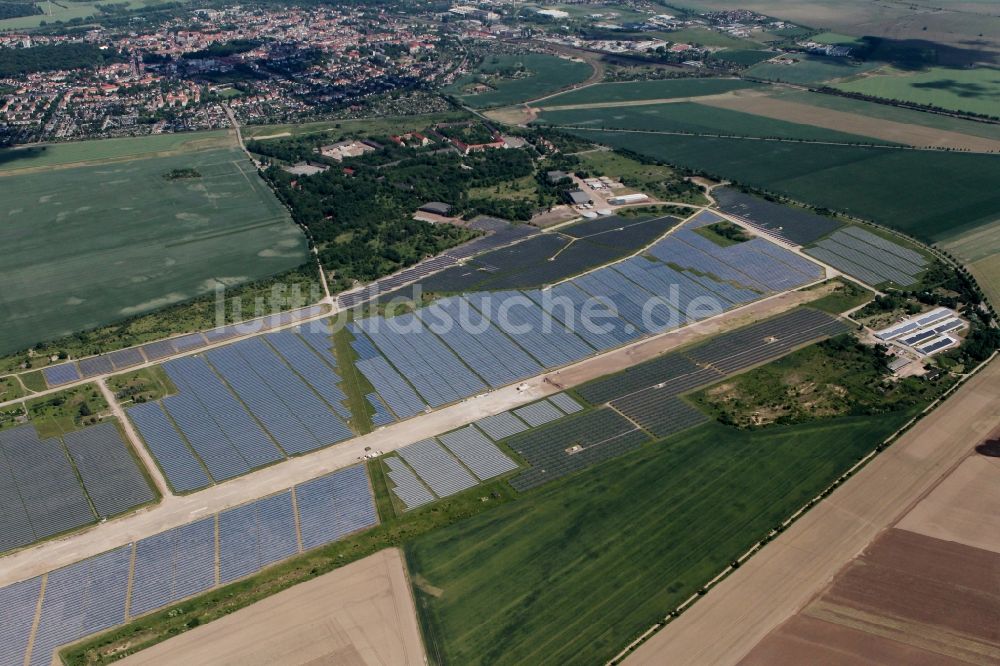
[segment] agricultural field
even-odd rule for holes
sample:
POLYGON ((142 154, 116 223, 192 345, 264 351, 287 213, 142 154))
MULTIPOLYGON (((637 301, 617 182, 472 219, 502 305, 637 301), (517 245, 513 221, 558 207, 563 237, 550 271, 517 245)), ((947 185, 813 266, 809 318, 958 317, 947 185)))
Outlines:
POLYGON ((880 63, 860 63, 842 58, 834 58, 797 54, 793 56, 796 62, 789 64, 762 62, 745 71, 745 75, 763 79, 805 85, 816 85, 865 73, 878 67, 880 63))
POLYGON ((980 152, 1000 152, 1000 132, 996 126, 939 115, 824 94, 774 89, 766 95, 745 95, 707 99, 704 103, 713 106, 791 122, 801 123, 855 134, 886 142, 905 144, 921 148, 932 147, 980 152), (837 103, 829 104, 824 100, 834 100, 852 103, 839 105, 845 110, 836 110, 837 103), (888 110, 873 115, 872 108, 888 110), (895 115, 891 111, 902 112, 895 115))
POLYGON ((477 68, 475 73, 462 77, 443 91, 456 96, 462 102, 476 108, 484 108, 525 102, 581 82, 591 76, 593 70, 589 64, 545 54, 532 53, 526 54, 488 56, 477 68), (477 83, 482 83, 491 89, 484 92, 470 93, 468 87, 477 83))
POLYGON ((873 143, 872 138, 800 123, 789 122, 693 102, 678 102, 652 105, 558 110, 545 111, 536 122, 565 128, 571 126, 599 129, 634 130, 653 132, 674 132, 730 136, 743 136, 846 143, 873 143))
POLYGON ((584 138, 628 150, 670 163, 787 196, 797 201, 866 218, 928 241, 941 241, 992 223, 1000 206, 1000 192, 993 186, 1000 176, 1000 162, 992 155, 966 154, 931 151, 910 151, 852 146, 814 145, 807 143, 764 142, 744 139, 661 135, 636 132, 606 132, 581 128, 572 130, 584 138))
POLYGON ((682 98, 724 94, 736 90, 756 88, 760 85, 738 79, 712 78, 689 78, 684 79, 605 83, 596 84, 550 97, 541 102, 542 107, 557 107, 584 104, 602 104, 613 105, 617 102, 630 102, 650 100, 682 98))
POLYGON ((957 118, 844 97, 797 90, 772 91, 769 95, 781 100, 802 104, 815 108, 828 109, 860 116, 869 119, 885 120, 935 130, 1000 141, 1000 125, 984 123, 957 118))
MULTIPOLYGON (((7 326, 0 353, 10 353, 37 343, 117 321, 212 292, 216 286, 232 286, 294 268, 306 261, 305 239, 239 149, 179 150, 175 137, 170 137, 173 154, 32 172, 0 175, 0 181, 8 196, 7 223, 0 235, 0 279, 6 287, 0 303, 7 326), (171 180, 164 176, 174 169, 195 168, 201 177, 171 180), (33 233, 43 227, 46 234, 33 233)), ((116 139, 96 146, 108 158, 123 157, 143 148, 139 145, 116 139)), ((82 144, 66 144, 73 154, 51 148, 53 157, 64 162, 83 159, 82 144)))
POLYGON ((1000 115, 1000 68, 990 67, 962 68, 964 69, 934 67, 921 71, 908 71, 886 68, 844 81, 836 82, 835 87, 842 90, 888 99, 900 100, 952 110, 995 116, 1000 115))
POLYGON ((740 66, 750 67, 756 64, 774 57, 776 53, 772 51, 747 49, 728 49, 714 54, 715 58, 740 66))
POLYGON ((290 124, 256 125, 242 128, 243 134, 248 139, 264 140, 316 134, 330 134, 331 140, 338 140, 347 136, 375 136, 410 131, 438 123, 459 122, 471 118, 470 114, 464 111, 456 111, 445 113, 423 114, 408 116, 391 116, 357 119, 347 119, 290 124))
POLYGON ((624 644, 662 617, 878 443, 901 423, 902 415, 885 418, 852 417, 750 433, 712 423, 642 447, 639 451, 525 494, 518 501, 421 537, 406 547, 407 561, 416 584, 417 604, 430 656, 435 663, 593 663, 611 658, 624 644))
POLYGON ((139 137, 132 137, 24 146, 0 149, 0 174, 15 173, 22 170, 32 170, 55 167, 63 167, 87 163, 119 161, 149 157, 164 157, 190 151, 226 148, 234 145, 234 139, 227 130, 164 134, 139 137))

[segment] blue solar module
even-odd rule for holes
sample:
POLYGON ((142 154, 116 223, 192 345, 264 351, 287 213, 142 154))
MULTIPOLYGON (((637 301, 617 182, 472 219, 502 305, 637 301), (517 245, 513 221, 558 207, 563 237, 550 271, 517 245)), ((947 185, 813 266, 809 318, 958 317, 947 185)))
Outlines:
POLYGON ((3 450, 3 446, 0 446, 0 552, 24 546, 34 541, 35 537, 22 500, 18 491, 11 467, 3 450))
POLYGON ((19 582, 0 588, 0 663, 4 666, 19 666, 23 663, 34 619, 41 586, 41 576, 19 582))
POLYGON ((287 454, 298 454, 313 450, 320 446, 319 440, 315 437, 236 349, 231 346, 206 352, 208 359, 284 450, 287 454))
POLYGON ((638 328, 617 316, 614 305, 609 299, 596 297, 586 292, 571 280, 546 289, 526 292, 528 296, 537 303, 548 313, 578 335, 591 346, 598 350, 603 350, 620 346, 637 338, 642 334, 638 328))
POLYGON ((212 587, 215 583, 215 515, 141 540, 136 543, 135 563, 129 616, 136 617, 212 587))
POLYGON ((938 335, 933 329, 920 332, 904 338, 901 340, 906 344, 911 346, 938 335))
POLYGON ((496 388, 542 372, 543 368, 503 333, 459 297, 442 299, 416 311, 421 321, 492 387, 496 388))
POLYGON ((113 372, 114 368, 110 358, 102 355, 82 359, 78 362, 78 366, 80 373, 83 377, 90 377, 113 372))
POLYGON ((394 417, 388 410, 377 394, 373 393, 367 395, 366 398, 373 409, 372 420, 373 425, 378 426, 387 425, 395 421, 394 417))
POLYGON ((409 313, 387 319, 376 316, 357 322, 358 327, 362 329, 386 357, 412 384, 427 403, 435 407, 454 402, 484 390, 486 386, 469 368, 413 315, 409 313))
POLYGON ((377 524, 377 517, 374 502, 364 465, 357 465, 301 484, 295 488, 303 550, 308 550, 341 538, 349 533, 377 524))
POLYGON ((173 551, 172 553, 173 536, 170 530, 138 541, 135 545, 135 561, 129 615, 133 618, 169 604, 172 598, 173 580, 172 569, 173 551))
POLYGON ((259 530, 259 543, 260 563, 262 567, 287 558, 297 553, 299 549, 291 490, 259 500, 255 504, 259 530))
POLYGON ((327 365, 302 338, 290 331, 282 331, 266 335, 267 340, 292 369, 307 382, 326 403, 344 419, 351 418, 350 410, 343 404, 347 397, 338 384, 341 379, 334 369, 327 365))
POLYGON ((574 283, 594 296, 607 298, 612 302, 621 317, 645 333, 655 333, 680 326, 684 319, 676 311, 668 305, 668 298, 661 296, 656 297, 609 266, 574 279, 574 283))
POLYGON ((170 340, 160 340, 154 342, 148 343, 140 347, 146 358, 152 361, 158 360, 169 356, 177 352, 170 340))
POLYGON ((947 347, 956 341, 949 337, 945 337, 937 341, 933 341, 924 346, 918 347, 917 350, 926 355, 947 347))
POLYGON ((0 441, 36 538, 40 539, 77 528, 96 520, 73 468, 60 441, 55 439, 38 440, 34 427, 30 425, 0 432, 0 441))
POLYGON ((306 428, 314 435, 321 445, 328 445, 350 438, 353 434, 344 422, 332 412, 314 392, 278 358, 272 349, 260 338, 252 338, 232 345, 255 370, 260 377, 265 381, 306 428))
POLYGON ((272 463, 283 457, 270 439, 260 428, 251 416, 201 357, 185 357, 170 361, 163 366, 175 384, 185 392, 193 392, 204 409, 225 436, 232 447, 252 469, 272 463))
POLYGON ((333 352, 333 345, 332 334, 327 325, 324 321, 318 320, 306 323, 296 329, 296 333, 318 354, 332 367, 337 368, 338 365, 336 357, 333 352))
POLYGON ((178 600, 194 595, 215 585, 216 581, 215 570, 215 526, 216 520, 214 516, 173 529, 173 600, 178 600))
POLYGON ((165 409, 206 466, 214 480, 220 481, 232 478, 250 471, 251 468, 222 432, 200 402, 192 393, 186 391, 163 399, 162 404, 165 409))
POLYGON ((107 356, 111 361, 116 370, 138 365, 146 361, 145 360, 139 348, 128 348, 108 353, 107 356))
POLYGON ((157 402, 137 404, 127 410, 128 416, 132 420, 151 453, 155 457, 167 480, 175 491, 180 493, 189 492, 209 485, 210 481, 201 464, 182 439, 157 402))
POLYGON ((98 632, 124 622, 126 597, 132 546, 128 545, 51 572, 47 578, 38 627, 32 646, 30 666, 49 666, 57 648, 91 633, 98 632))
POLYGON ((397 417, 403 419, 411 417, 424 411, 427 406, 406 381, 377 351, 365 335, 350 324, 350 330, 354 338, 351 344, 360 359, 355 362, 356 369, 365 376, 397 417))
POLYGON ((220 583, 225 584, 254 573, 260 569, 259 534, 257 519, 256 503, 250 503, 222 512, 218 516, 219 561, 220 583))
POLYGON ((156 497, 123 440, 115 424, 107 421, 99 424, 68 433, 64 437, 65 445, 76 466, 88 494, 99 516, 103 517, 114 516, 139 505, 153 501, 156 497))
MULTIPOLYGON (((543 365, 548 368, 556 367, 577 361, 593 353, 593 349, 579 337, 569 330, 551 315, 545 312, 526 295, 516 291, 503 291, 499 292, 468 294, 465 298, 482 313, 543 365)), ((531 292, 537 296, 539 292, 531 292)))
POLYGON ((178 352, 185 351, 205 346, 206 342, 201 333, 193 333, 169 339, 177 353, 178 352))
POLYGON ((49 387, 53 387, 69 383, 81 379, 81 376, 73 362, 43 368, 42 373, 49 387))

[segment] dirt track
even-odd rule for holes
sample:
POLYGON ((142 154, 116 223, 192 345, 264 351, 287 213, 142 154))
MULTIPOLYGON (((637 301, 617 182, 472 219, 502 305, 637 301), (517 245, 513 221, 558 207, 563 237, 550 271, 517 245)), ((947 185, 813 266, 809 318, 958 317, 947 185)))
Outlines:
POLYGON ((128 666, 184 666, 211 663, 215 666, 319 666, 323 664, 342 666, 420 665, 426 663, 409 583, 406 577, 400 552, 396 549, 387 549, 312 580, 295 586, 207 625, 199 627, 120 661, 128 666))
POLYGON ((1000 424, 1000 363, 996 359, 933 412, 872 461, 832 495, 809 512, 674 621, 642 645, 625 662, 629 665, 676 663, 681 664, 735 664, 745 657, 768 633, 804 607, 844 565, 861 552, 885 527, 891 525, 969 453, 975 445, 1000 424))

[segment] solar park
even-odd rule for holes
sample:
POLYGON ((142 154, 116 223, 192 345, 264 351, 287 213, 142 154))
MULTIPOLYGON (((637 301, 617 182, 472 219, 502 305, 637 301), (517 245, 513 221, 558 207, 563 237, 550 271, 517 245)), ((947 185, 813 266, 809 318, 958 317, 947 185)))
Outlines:
MULTIPOLYGON (((348 323, 356 367, 376 391, 367 395, 376 426, 407 418, 572 363, 648 335, 660 333, 779 292, 814 282, 824 277, 823 268, 762 238, 723 247, 693 231, 722 218, 704 211, 648 248, 646 255, 632 257, 543 289, 467 293, 444 298, 414 312, 387 318, 375 315, 348 323), (582 325, 595 303, 604 309, 600 327, 582 325)), ((176 492, 189 492, 352 437, 353 433, 329 333, 310 325, 297 331, 280 331, 218 347, 197 355, 168 361, 162 365, 180 393, 129 408, 128 413, 176 492)), ((546 419, 528 414, 524 419, 532 427, 546 419)))
POLYGON ((97 425, 67 433, 61 438, 40 439, 32 424, 0 431, 0 552, 22 547, 128 511, 157 499, 154 493, 113 422, 106 421, 97 425))
POLYGON ((910 286, 917 283, 920 275, 925 271, 930 262, 922 254, 858 227, 849 226, 838 230, 805 250, 805 252, 871 286, 887 283, 893 283, 902 287, 910 286))
POLYGON ((352 466, 298 485, 294 488, 166 531, 51 572, 0 589, 0 665, 49 666, 57 647, 118 625, 198 593, 239 580, 285 558, 340 539, 377 523, 375 503, 364 466, 352 466))

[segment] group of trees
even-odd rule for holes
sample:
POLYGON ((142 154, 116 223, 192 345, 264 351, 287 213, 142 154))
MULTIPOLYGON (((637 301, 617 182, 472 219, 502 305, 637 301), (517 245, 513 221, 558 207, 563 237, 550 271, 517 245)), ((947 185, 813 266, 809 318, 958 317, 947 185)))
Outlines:
MULTIPOLYGON (((321 262, 333 275, 335 288, 344 288, 354 280, 371 281, 473 237, 474 232, 448 224, 436 225, 412 219, 417 207, 429 201, 443 201, 453 205, 457 214, 488 214, 517 219, 527 219, 532 212, 530 204, 482 197, 469 198, 470 188, 488 187, 529 175, 533 172, 532 156, 525 150, 496 150, 461 156, 454 152, 420 152, 386 164, 377 153, 349 159, 335 167, 311 176, 294 176, 274 164, 266 170, 265 176, 280 197, 289 207, 296 222, 307 229, 312 240, 317 246, 321 262)), ((316 157, 308 140, 293 138, 286 140, 250 144, 250 150, 261 150, 278 159, 316 157)))
POLYGON ((64 43, 60 44, 42 45, 28 48, 0 49, 0 77, 10 77, 39 72, 77 69, 104 65, 109 63, 122 61, 122 56, 113 50, 101 50, 97 45, 86 43, 64 43))

